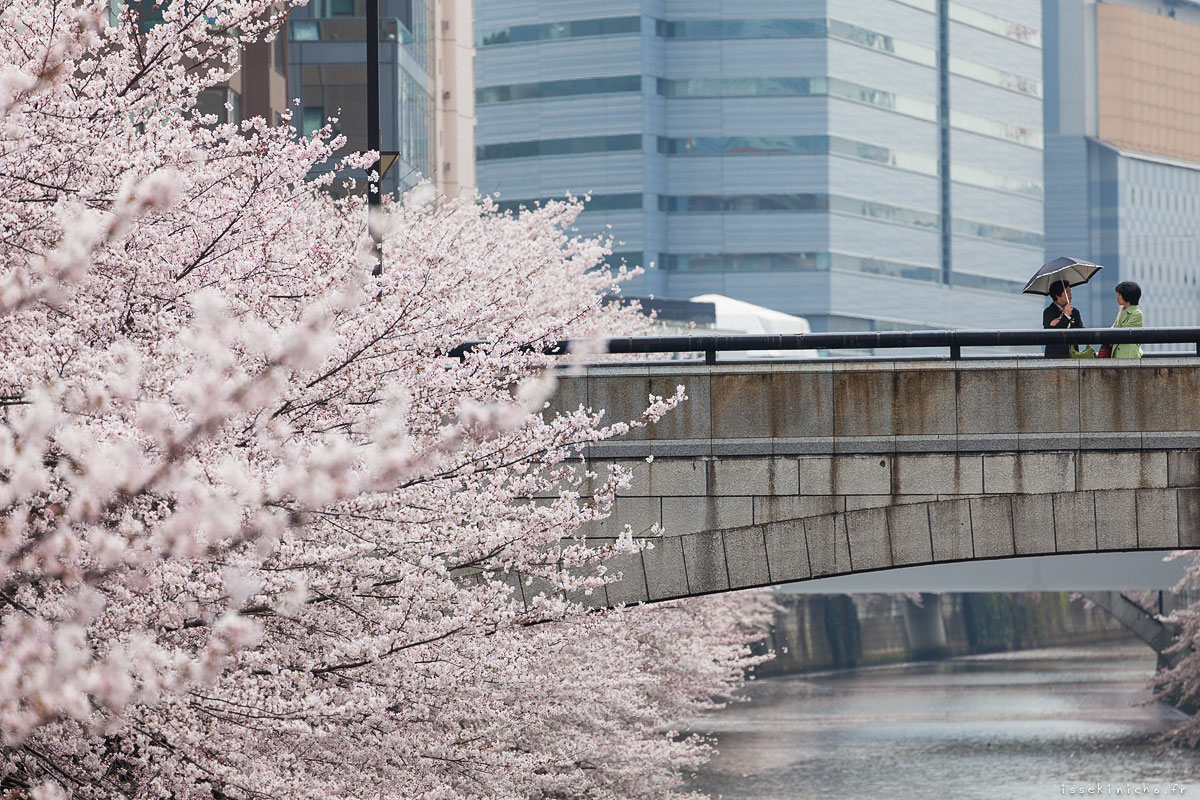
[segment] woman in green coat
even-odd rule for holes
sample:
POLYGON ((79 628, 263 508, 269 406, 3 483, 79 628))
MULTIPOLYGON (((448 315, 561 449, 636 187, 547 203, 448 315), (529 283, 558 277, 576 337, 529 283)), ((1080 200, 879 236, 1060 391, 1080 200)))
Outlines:
MULTIPOLYGON (((1138 306, 1142 291, 1136 282, 1121 282, 1116 287, 1117 301, 1121 309, 1112 327, 1117 328, 1143 328, 1143 316, 1138 306)), ((1141 345, 1134 343, 1116 344, 1112 352, 1112 358, 1142 358, 1141 345)))

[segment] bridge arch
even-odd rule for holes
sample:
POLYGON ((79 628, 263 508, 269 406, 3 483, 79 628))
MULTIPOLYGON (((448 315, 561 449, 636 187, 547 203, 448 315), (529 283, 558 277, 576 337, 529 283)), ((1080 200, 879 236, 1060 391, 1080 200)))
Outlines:
POLYGON ((949 361, 859 361, 708 365, 693 363, 598 365, 561 379, 551 410, 605 409, 614 420, 638 415, 648 394, 668 394, 683 384, 690 400, 659 423, 618 440, 589 445, 585 454, 593 469, 609 461, 623 461, 635 470, 634 484, 617 498, 612 517, 583 531, 588 538, 610 538, 627 525, 638 535, 659 525, 653 549, 615 559, 611 566, 625 576, 595 599, 608 605, 650 601, 917 565, 1064 553, 1200 548, 1200 359, 1171 357, 1113 362, 1001 359, 949 361))
POLYGON ((604 605, 651 602, 822 578, 922 565, 1043 555, 1096 552, 1163 551, 1200 547, 1200 490, 1193 488, 1111 491, 1095 490, 1034 495, 1006 495, 943 499, 778 520, 750 525, 653 537, 648 549, 611 560, 609 569, 620 571, 623 579, 604 588, 604 605))

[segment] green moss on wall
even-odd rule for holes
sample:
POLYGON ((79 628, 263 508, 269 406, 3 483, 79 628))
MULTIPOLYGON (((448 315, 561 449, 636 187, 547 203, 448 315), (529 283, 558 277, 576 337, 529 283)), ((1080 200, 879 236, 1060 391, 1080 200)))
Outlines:
POLYGON ((862 656, 861 630, 856 606, 848 595, 834 595, 823 598, 824 625, 834 667, 849 667, 858 664, 862 656))
POLYGON ((987 652, 1031 647, 1046 642, 1064 630, 1066 618, 1068 597, 1063 593, 1054 592, 1037 595, 1014 595, 1006 593, 972 593, 963 595, 963 608, 964 626, 972 652, 987 652))

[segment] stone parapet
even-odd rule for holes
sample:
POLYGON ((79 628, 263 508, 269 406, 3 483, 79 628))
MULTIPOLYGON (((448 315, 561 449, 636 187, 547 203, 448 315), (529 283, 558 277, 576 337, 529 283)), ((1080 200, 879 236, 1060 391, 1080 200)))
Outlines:
MULTIPOLYGON (((1200 359, 1188 357, 1113 362, 1041 360, 898 361, 596 366, 562 379, 550 411, 603 407, 609 420, 637 419, 651 395, 666 396, 682 384, 690 399, 660 422, 615 441, 591 445, 586 454, 594 465, 613 461, 633 470, 633 483, 618 494, 610 518, 584 528, 588 538, 609 539, 628 527, 639 537, 652 536, 652 548, 609 565, 627 577, 594 601, 609 604, 655 600, 911 565, 1029 555, 1200 546, 1200 359)), ((585 480, 578 490, 588 495, 594 487, 585 480)))

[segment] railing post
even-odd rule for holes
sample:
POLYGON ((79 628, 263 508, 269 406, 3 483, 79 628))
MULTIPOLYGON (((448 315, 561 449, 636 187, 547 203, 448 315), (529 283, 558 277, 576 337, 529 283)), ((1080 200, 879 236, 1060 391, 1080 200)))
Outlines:
POLYGON ((712 365, 716 364, 716 350, 712 348, 705 350, 705 365, 712 365))
POLYGON ((950 360, 961 360, 961 346, 956 343, 950 345, 950 360))

